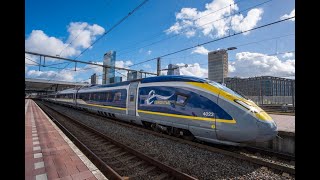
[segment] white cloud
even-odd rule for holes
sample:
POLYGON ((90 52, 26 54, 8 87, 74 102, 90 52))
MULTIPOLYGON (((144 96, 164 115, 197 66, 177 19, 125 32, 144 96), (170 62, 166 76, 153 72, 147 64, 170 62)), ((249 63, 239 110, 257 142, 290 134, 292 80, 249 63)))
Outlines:
MULTIPOLYGON (((128 60, 129 61, 116 61, 115 64, 116 67, 125 68, 129 68, 127 67, 133 64, 132 61, 128 60)), ((126 81, 127 79, 127 71, 121 70, 117 70, 119 73, 116 73, 116 76, 120 76, 122 77, 122 81, 126 81), (120 72, 122 74, 119 74, 120 72)))
POLYGON ((292 53, 286 53, 281 57, 284 58, 290 58, 294 56, 294 54, 292 53))
POLYGON ((37 61, 36 56, 28 54, 25 54, 25 64, 26 62, 25 66, 36 65, 38 64, 38 59, 37 61))
POLYGON ((152 67, 148 64, 143 64, 143 67, 149 69, 152 67))
MULTIPOLYGON (((194 63, 194 64, 187 67, 180 67, 180 75, 186 75, 199 77, 203 78, 207 78, 208 76, 208 70, 200 67, 200 66, 198 63, 194 63)), ((184 66, 186 64, 182 63, 179 63, 176 65, 180 66, 184 66)))
MULTIPOLYGON (((236 31, 237 32, 239 32, 251 29, 256 26, 257 23, 262 19, 261 17, 263 13, 263 10, 261 9, 253 9, 248 12, 246 17, 244 18, 242 14, 238 15, 236 15, 232 18, 231 23, 232 25, 232 29, 236 31)), ((250 31, 246 32, 245 31, 244 35, 249 34, 250 31)))
MULTIPOLYGON (((295 16, 295 9, 293 9, 288 16, 288 14, 286 14, 280 17, 281 20, 295 16)), ((290 21, 295 21, 295 18, 291 18, 293 19, 290 19, 290 21)))
MULTIPOLYGON (((25 47, 27 51, 36 52, 38 52, 43 54, 47 54, 55 56, 55 55, 59 55, 62 50, 63 49, 68 45, 64 43, 61 40, 54 37, 50 37, 45 34, 42 30, 33 30, 29 36, 25 41, 25 47)), ((71 46, 70 46, 65 49, 61 55, 62 56, 66 57, 75 55, 79 53, 80 51, 71 46)))
POLYGON ((116 61, 115 64, 116 67, 125 68, 129 68, 127 67, 133 64, 132 61, 128 60, 129 61, 116 61))
POLYGON ((25 47, 27 51, 37 52, 45 54, 54 55, 52 56, 59 55, 62 50, 61 56, 68 57, 76 55, 80 53, 81 48, 85 48, 89 47, 92 42, 97 38, 95 37, 104 33, 104 28, 96 24, 90 25, 85 22, 71 22, 68 27, 69 36, 67 41, 65 42, 55 37, 51 36, 51 37, 46 34, 41 30, 33 30, 29 36, 25 41, 25 47), (68 47, 69 42, 73 40, 73 41, 68 47))
POLYGON ((74 79, 74 72, 66 70, 63 70, 59 72, 53 71, 41 71, 31 70, 27 72, 27 75, 31 78, 48 79, 63 81, 65 81, 72 82, 74 79))
MULTIPOLYGON (((92 73, 96 73, 98 75, 103 73, 103 68, 101 66, 91 65, 87 64, 89 65, 84 66, 81 71, 82 73, 87 72, 93 71, 92 72, 92 73)), ((98 64, 102 65, 104 63, 102 62, 93 62, 91 63, 98 64)))
MULTIPOLYGON (((214 0, 210 3, 205 4, 205 11, 199 11, 195 8, 181 8, 180 12, 176 13, 176 21, 170 28, 165 31, 168 34, 172 33, 177 34, 181 33, 189 37, 195 36, 197 31, 201 31, 203 35, 213 37, 222 37, 226 35, 230 29, 230 21, 231 23, 231 30, 236 31, 234 32, 244 31, 255 27, 260 20, 263 13, 263 9, 253 9, 248 12, 246 18, 241 14, 234 15, 230 16, 230 12, 232 14, 239 10, 237 4, 234 4, 234 0, 214 0)), ((248 32, 244 34, 248 34, 248 32)))
POLYGON ((68 32, 70 33, 69 37, 67 41, 68 43, 72 41, 72 42, 71 46, 77 48, 77 47, 88 48, 91 44, 96 38, 97 35, 101 35, 105 32, 104 28, 96 24, 92 25, 87 24, 89 23, 83 22, 71 22, 69 26, 68 27, 68 32))
POLYGON ((147 53, 149 55, 153 52, 150 50, 148 50, 147 53))
POLYGON ((197 54, 208 55, 209 50, 208 50, 202 46, 199 46, 195 48, 194 49, 192 52, 192 54, 197 53, 197 54))
POLYGON ((192 20, 196 18, 198 14, 197 9, 195 8, 182 8, 180 12, 181 13, 176 14, 176 19, 188 19, 192 20))
POLYGON ((236 61, 233 62, 229 62, 229 75, 230 77, 237 76, 242 77, 265 76, 269 75, 270 76, 286 76, 295 75, 295 61, 294 59, 290 59, 283 61, 279 60, 278 57, 274 56, 269 56, 264 54, 247 52, 236 53, 236 61))

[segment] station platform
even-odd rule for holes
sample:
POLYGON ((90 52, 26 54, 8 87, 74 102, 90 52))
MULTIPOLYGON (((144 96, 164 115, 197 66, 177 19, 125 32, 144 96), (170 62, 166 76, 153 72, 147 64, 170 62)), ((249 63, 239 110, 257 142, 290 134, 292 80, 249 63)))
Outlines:
POLYGON ((61 130, 52 122, 33 100, 29 99, 26 99, 25 106, 25 180, 45 180, 49 179, 78 180, 82 180, 107 179, 87 157, 75 146, 69 138, 65 136, 61 130))
POLYGON ((293 133, 294 135, 295 131, 295 116, 287 115, 281 115, 273 114, 269 114, 273 119, 276 123, 278 127, 278 131, 293 133))

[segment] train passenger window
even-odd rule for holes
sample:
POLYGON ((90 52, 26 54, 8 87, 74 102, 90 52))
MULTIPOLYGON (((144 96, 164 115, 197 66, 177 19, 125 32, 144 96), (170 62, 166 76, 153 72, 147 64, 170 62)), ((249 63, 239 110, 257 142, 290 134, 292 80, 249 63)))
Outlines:
POLYGON ((103 96, 102 101, 105 102, 106 100, 106 94, 107 96, 106 92, 103 92, 103 96))
POLYGON ((177 97, 176 104, 179 105, 185 105, 186 99, 187 101, 187 96, 182 95, 178 94, 177 97))
POLYGON ((114 96, 114 101, 120 101, 121 99, 121 92, 116 92, 114 96))
POLYGON ((111 102, 112 100, 112 96, 111 92, 107 92, 107 102, 111 102))

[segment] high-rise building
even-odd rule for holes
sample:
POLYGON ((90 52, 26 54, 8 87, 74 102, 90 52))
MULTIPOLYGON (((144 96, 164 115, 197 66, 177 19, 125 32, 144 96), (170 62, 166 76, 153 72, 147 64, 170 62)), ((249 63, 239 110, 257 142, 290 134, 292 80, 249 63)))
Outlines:
POLYGON ((137 71, 130 71, 132 72, 128 72, 127 75, 127 80, 129 81, 130 80, 141 79, 142 77, 142 73, 137 71))
MULTIPOLYGON (((115 67, 116 56, 116 52, 114 51, 110 51, 104 54, 104 58, 103 65, 112 66, 110 67, 115 67)), ((113 68, 103 68, 103 71, 102 84, 110 84, 110 78, 116 77, 115 76, 115 69, 113 68)))
POLYGON ((91 77, 91 84, 94 85, 98 83, 98 75, 97 77, 95 72, 91 77))
POLYGON ((178 65, 170 64, 169 63, 168 68, 167 75, 180 75, 179 65, 178 67, 178 65))
POLYGON ((122 77, 116 76, 111 78, 110 79, 110 83, 115 83, 122 82, 122 77))
POLYGON ((208 53, 208 79, 219 83, 224 83, 224 77, 225 79, 228 75, 228 55, 227 50, 223 49, 221 50, 213 51, 208 53))

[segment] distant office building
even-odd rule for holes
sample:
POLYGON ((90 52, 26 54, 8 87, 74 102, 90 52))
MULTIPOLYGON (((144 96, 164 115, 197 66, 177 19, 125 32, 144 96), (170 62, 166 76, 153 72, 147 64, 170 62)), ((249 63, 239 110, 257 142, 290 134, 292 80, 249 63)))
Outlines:
POLYGON ((94 85, 98 83, 98 75, 97 77, 95 72, 91 77, 91 84, 94 85))
POLYGON ((208 79, 216 82, 221 83, 223 82, 223 78, 226 78, 228 75, 228 55, 227 50, 222 49, 222 50, 213 51, 208 53, 208 79))
POLYGON ((110 83, 115 83, 122 82, 122 77, 117 76, 115 77, 110 78, 110 83))
POLYGON ((236 77, 232 78, 225 78, 225 82, 226 86, 233 90, 237 91, 246 96, 290 96, 295 95, 295 81, 294 79, 290 79, 270 76, 259 76, 261 77, 240 78, 236 77))
POLYGON ((178 65, 170 64, 169 63, 168 68, 167 75, 180 75, 180 70, 178 65))
MULTIPOLYGON (((110 51, 104 54, 104 58, 103 65, 107 65, 113 67, 115 66, 116 56, 116 52, 114 51, 110 51)), ((113 68, 103 68, 103 73, 102 84, 110 84, 110 78, 116 77, 115 76, 115 69, 113 68)))
POLYGON ((130 71, 132 72, 128 72, 127 76, 127 80, 141 79, 142 77, 142 73, 137 71, 130 71))

